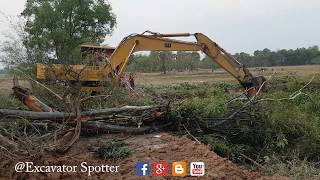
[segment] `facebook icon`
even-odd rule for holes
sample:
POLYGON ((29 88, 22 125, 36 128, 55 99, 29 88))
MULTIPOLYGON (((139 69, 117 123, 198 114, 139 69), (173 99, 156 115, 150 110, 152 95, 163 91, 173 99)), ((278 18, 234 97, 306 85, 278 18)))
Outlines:
POLYGON ((150 175, 150 168, 151 170, 149 162, 137 162, 136 165, 136 174, 139 176, 146 176, 150 175))

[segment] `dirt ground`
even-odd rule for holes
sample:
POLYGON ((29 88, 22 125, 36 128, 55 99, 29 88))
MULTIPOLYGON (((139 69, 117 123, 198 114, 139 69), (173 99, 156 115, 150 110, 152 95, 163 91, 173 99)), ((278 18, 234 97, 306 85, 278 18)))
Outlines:
POLYGON ((206 145, 200 144, 185 137, 179 137, 163 133, 133 136, 116 135, 104 135, 99 137, 85 138, 81 138, 67 153, 63 155, 48 153, 44 156, 33 159, 23 160, 24 162, 31 161, 36 165, 62 165, 79 166, 83 162, 87 162, 88 165, 119 165, 119 173, 94 173, 89 176, 87 172, 55 173, 16 173, 13 166, 20 160, 5 160, 2 158, 0 169, 1 179, 57 179, 61 178, 66 179, 145 179, 135 174, 135 163, 139 161, 148 161, 152 164, 153 161, 158 161, 163 160, 169 162, 169 175, 166 177, 157 177, 151 176, 147 178, 160 179, 175 179, 171 175, 171 171, 170 162, 175 161, 186 161, 188 169, 186 179, 194 179, 189 174, 189 163, 193 161, 201 162, 205 162, 205 176, 200 179, 244 179, 248 180, 253 179, 288 179, 284 177, 265 177, 256 172, 249 171, 237 166, 228 160, 217 155, 206 145), (115 162, 98 159, 92 149, 103 141, 109 140, 115 137, 123 139, 128 143, 132 153, 128 158, 115 162))

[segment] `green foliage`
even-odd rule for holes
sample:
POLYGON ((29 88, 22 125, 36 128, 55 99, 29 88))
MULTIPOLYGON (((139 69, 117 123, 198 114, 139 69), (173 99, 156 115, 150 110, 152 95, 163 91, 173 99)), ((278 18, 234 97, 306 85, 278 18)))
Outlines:
POLYGON ((212 59, 207 56, 201 60, 199 64, 199 68, 206 69, 211 69, 213 71, 219 67, 212 59))
POLYGON ((312 59, 311 59, 310 63, 313 64, 319 65, 320 63, 320 56, 318 56, 316 57, 312 59))
POLYGON ((127 157, 131 154, 131 150, 128 148, 128 144, 121 140, 111 140, 113 141, 108 141, 102 144, 97 151, 97 155, 99 158, 107 160, 107 159, 118 160, 123 159, 127 157))
POLYGON ((202 98, 198 97, 194 97, 190 99, 183 101, 180 107, 180 111, 182 115, 186 115, 190 113, 191 111, 195 116, 204 117, 220 117, 225 115, 228 109, 226 103, 227 103, 229 99, 225 96, 219 96, 220 92, 216 93, 218 94, 202 98))
MULTIPOLYGON (((286 156, 296 152, 300 159, 306 159, 310 161, 319 161, 320 145, 320 100, 319 89, 314 89, 310 87, 303 88, 301 93, 298 91, 305 83, 300 82, 293 78, 287 79, 285 92, 275 89, 259 97, 260 101, 244 108, 231 119, 226 118, 238 110, 249 101, 246 99, 230 102, 234 96, 225 92, 229 87, 222 84, 218 85, 214 84, 188 85, 179 86, 171 89, 169 95, 164 97, 173 97, 180 96, 176 100, 177 107, 172 113, 172 118, 177 120, 184 125, 196 136, 211 145, 216 152, 237 162, 244 161, 238 154, 241 153, 258 160, 266 155, 273 154, 281 156, 286 156), (196 127, 202 128, 201 134, 196 127)), ((287 159, 292 161, 292 157, 288 156, 287 159)))
POLYGON ((89 41, 94 42, 103 42, 105 35, 111 33, 116 23, 115 15, 111 11, 111 5, 103 0, 28 0, 22 15, 27 19, 25 30, 27 32, 27 36, 24 41, 24 45, 29 48, 38 50, 46 57, 52 59, 53 54, 57 58, 57 62, 61 63, 64 62, 71 63, 71 60, 76 60, 71 56, 79 57, 79 49, 73 52, 78 52, 76 55, 71 52, 81 44, 89 41))
POLYGON ((176 55, 175 68, 178 71, 184 71, 188 70, 191 71, 195 70, 199 68, 200 56, 197 52, 190 52, 178 51, 176 55))
MULTIPOLYGON (((285 152, 289 149, 294 149, 299 152, 300 152, 301 158, 307 158, 315 160, 319 160, 318 154, 320 153, 320 116, 319 109, 320 105, 319 100, 320 97, 318 92, 311 89, 309 90, 305 90, 308 95, 301 95, 289 100, 275 101, 264 103, 263 107, 268 108, 268 120, 270 121, 270 125, 269 129, 272 133, 273 138, 269 139, 271 148, 277 149, 285 152)), ((293 91, 288 91, 284 92, 273 93, 272 95, 268 95, 269 98, 278 99, 285 97, 291 97, 293 91)), ((296 90, 298 90, 300 86, 296 86, 296 90)))
POLYGON ((313 47, 305 48, 298 48, 294 50, 290 49, 288 50, 284 49, 276 51, 272 51, 266 48, 262 50, 256 50, 253 55, 248 54, 243 52, 234 54, 234 57, 241 61, 244 64, 248 66, 254 67, 259 66, 274 66, 295 65, 318 64, 320 63, 319 58, 320 58, 320 54, 319 47, 317 46, 311 46, 313 47))
POLYGON ((236 162, 240 163, 244 161, 240 154, 242 153, 243 154, 248 152, 250 148, 250 146, 242 144, 236 144, 230 143, 220 138, 218 138, 212 135, 209 135, 204 137, 204 141, 210 145, 211 145, 214 152, 223 157, 226 157, 234 162, 236 162))

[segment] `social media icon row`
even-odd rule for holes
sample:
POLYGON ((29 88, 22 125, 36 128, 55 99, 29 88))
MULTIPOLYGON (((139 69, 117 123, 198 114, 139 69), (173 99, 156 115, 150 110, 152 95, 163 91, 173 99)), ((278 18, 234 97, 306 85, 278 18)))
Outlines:
MULTIPOLYGON (((178 162, 172 162, 171 173, 172 171, 172 176, 183 177, 187 175, 187 163, 184 161, 180 161, 178 162)), ((169 166, 168 162, 164 161, 159 161, 161 162, 154 162, 153 165, 153 175, 156 176, 168 176, 169 170, 168 172, 169 166)), ((193 176, 204 176, 205 172, 205 167, 204 162, 191 162, 190 165, 190 175, 193 176)), ((139 176, 149 176, 151 173, 151 167, 149 162, 137 162, 136 165, 136 174, 139 176)))

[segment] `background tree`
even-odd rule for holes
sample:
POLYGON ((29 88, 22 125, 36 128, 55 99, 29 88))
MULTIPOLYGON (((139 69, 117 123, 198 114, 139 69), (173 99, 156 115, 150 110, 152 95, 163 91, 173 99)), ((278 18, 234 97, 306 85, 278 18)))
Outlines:
POLYGON ((210 57, 206 56, 200 61, 200 63, 199 67, 202 69, 211 69, 212 72, 217 68, 219 67, 210 57))
POLYGON ((320 56, 313 58, 310 63, 312 64, 319 65, 320 65, 320 56))
POLYGON ((256 50, 253 55, 252 55, 245 53, 237 53, 233 56, 236 58, 244 64, 251 67, 262 66, 279 66, 302 65, 317 64, 320 57, 320 53, 319 48, 318 46, 311 46, 313 47, 305 48, 290 49, 288 50, 284 49, 276 51, 272 51, 266 48, 267 49, 261 50, 256 50))
POLYGON ((200 57, 199 53, 195 52, 192 52, 178 51, 176 57, 175 69, 178 71, 184 71, 188 70, 191 71, 195 70, 199 68, 200 58, 200 57))
POLYGON ((53 60, 54 63, 77 63, 78 59, 74 58, 79 56, 77 47, 81 44, 87 42, 102 43, 106 35, 111 33, 116 23, 116 18, 112 11, 110 4, 103 0, 27 0, 22 16, 26 18, 26 23, 25 30, 27 34, 23 44, 30 49, 36 50, 43 53, 43 56, 48 60, 53 60))
POLYGON ((7 67, 12 67, 18 65, 18 64, 27 65, 26 63, 31 62, 32 62, 32 58, 29 62, 27 59, 26 52, 26 50, 23 44, 23 40, 25 39, 26 35, 24 31, 24 20, 20 17, 10 16, 0 12, 1 16, 1 20, 0 21, 6 22, 8 24, 7 28, 9 29, 5 32, 1 32, 3 36, 1 37, 2 41, 0 43, 0 62, 1 62, 7 67))
POLYGON ((163 73, 164 74, 168 73, 166 72, 173 69, 173 65, 172 60, 173 62, 174 57, 173 53, 170 51, 159 51, 161 52, 157 52, 157 58, 158 62, 157 64, 160 68, 160 69, 163 73))

